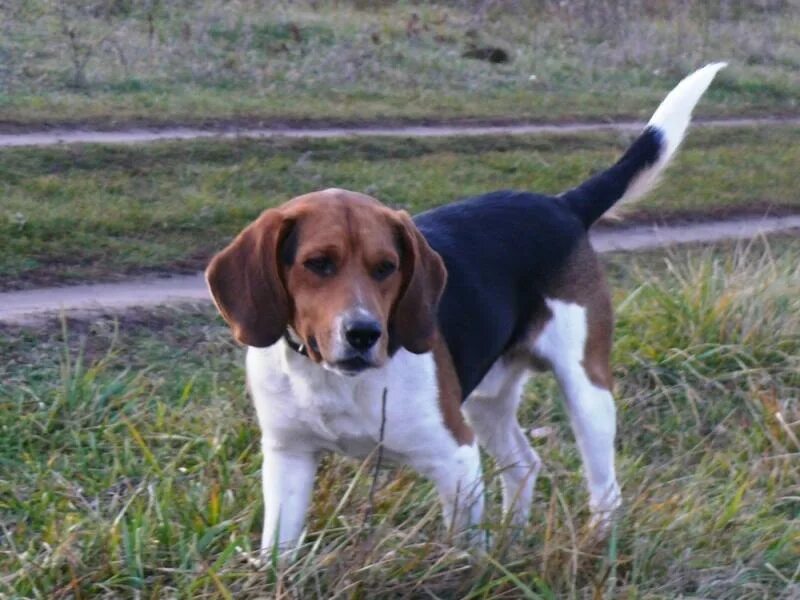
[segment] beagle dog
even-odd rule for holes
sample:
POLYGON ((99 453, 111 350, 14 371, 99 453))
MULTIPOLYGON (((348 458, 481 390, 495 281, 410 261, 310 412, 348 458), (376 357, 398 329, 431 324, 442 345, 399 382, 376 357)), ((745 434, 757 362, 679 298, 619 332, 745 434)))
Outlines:
POLYGON ((641 135, 614 166, 555 198, 527 192, 498 191, 443 206, 412 217, 363 194, 333 188, 304 195, 264 212, 211 261, 205 276, 217 307, 239 341, 247 346, 247 380, 262 431, 264 518, 262 551, 294 545, 301 536, 320 455, 327 450, 364 458, 381 443, 384 459, 408 465, 434 482, 440 496, 445 524, 477 542, 484 500, 479 445, 493 458, 501 472, 504 510, 512 526, 526 524, 541 461, 516 419, 524 382, 533 371, 552 370, 563 392, 588 484, 591 525, 603 527, 622 500, 614 463, 615 412, 610 362, 613 322, 612 307, 602 268, 588 240, 587 229, 617 202, 635 199, 649 190, 681 142, 693 109, 723 63, 708 65, 687 77, 666 97, 641 135))

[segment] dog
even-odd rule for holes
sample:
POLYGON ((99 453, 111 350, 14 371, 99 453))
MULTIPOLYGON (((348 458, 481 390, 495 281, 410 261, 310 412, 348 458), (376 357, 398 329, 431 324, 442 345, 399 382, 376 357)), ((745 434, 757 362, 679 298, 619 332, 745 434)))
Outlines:
POLYGON ((497 191, 432 209, 413 218, 366 195, 335 188, 300 196, 278 207, 266 210, 210 262, 205 275, 213 300, 238 341, 247 346, 246 377, 262 433, 264 518, 261 551, 292 548, 301 537, 320 455, 328 450, 363 459, 380 444, 386 461, 407 464, 436 484, 446 526, 478 543, 484 500, 479 445, 493 458, 501 472, 504 514, 513 527, 527 523, 541 461, 529 443, 516 415, 525 381, 533 372, 550 369, 561 387, 584 468, 593 527, 603 530, 622 501, 615 470, 614 442, 616 425, 610 357, 613 325, 612 304, 602 268, 588 240, 589 227, 616 204, 642 197, 653 185, 682 140, 693 109, 724 63, 709 64, 684 79, 663 101, 642 133, 614 166, 555 198, 527 192, 497 191))

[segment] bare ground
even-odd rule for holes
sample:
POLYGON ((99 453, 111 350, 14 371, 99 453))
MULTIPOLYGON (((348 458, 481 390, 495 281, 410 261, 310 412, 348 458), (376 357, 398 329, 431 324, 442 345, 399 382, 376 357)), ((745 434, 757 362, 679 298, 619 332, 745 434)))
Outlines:
MULTIPOLYGON (((430 137, 508 135, 564 134, 610 131, 636 131, 643 127, 645 123, 634 121, 540 124, 491 122, 469 123, 424 124, 416 125, 389 123, 348 124, 339 126, 308 126, 297 125, 249 126, 243 123, 202 127, 191 127, 181 126, 152 128, 142 127, 107 130, 84 128, 30 130, 26 131, 16 130, 0 135, 0 148, 23 147, 39 147, 66 144, 98 143, 103 144, 136 144, 205 138, 228 139, 244 138, 255 139, 278 137, 303 138, 386 137, 430 137)), ((800 124, 800 117, 765 117, 761 118, 736 118, 695 121, 694 126, 711 127, 791 126, 800 124)))
MULTIPOLYGON (((23 324, 38 321, 62 312, 74 315, 124 311, 132 309, 174 304, 210 302, 202 272, 190 275, 180 276, 140 278, 117 283, 92 284, 34 289, 0 293, 0 322, 23 324)), ((621 228, 596 228, 591 235, 593 244, 599 252, 636 251, 689 243, 707 243, 733 239, 745 239, 772 233, 795 233, 800 231, 800 215, 734 219, 663 226, 643 225, 621 228)))

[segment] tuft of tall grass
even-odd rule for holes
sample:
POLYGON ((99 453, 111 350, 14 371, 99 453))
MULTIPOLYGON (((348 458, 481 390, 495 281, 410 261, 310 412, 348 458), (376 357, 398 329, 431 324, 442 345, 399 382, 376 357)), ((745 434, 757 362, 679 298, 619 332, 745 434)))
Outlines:
POLYGON ((532 426, 549 425, 532 440, 545 461, 529 526, 513 533, 502 528, 497 480, 489 485, 488 529, 496 542, 489 554, 464 552, 442 531, 434 490, 405 467, 382 470, 371 502, 373 456, 360 464, 338 457, 326 458, 318 476, 307 534, 291 562, 256 560, 261 517, 259 435, 242 385, 241 354, 213 312, 165 311, 91 323, 71 323, 66 331, 2 329, 0 378, 0 593, 10 597, 385 598, 521 598, 608 597, 796 598, 800 591, 799 446, 800 410, 800 241, 761 239, 752 243, 608 258, 618 312, 615 351, 619 428, 618 466, 625 506, 607 541, 594 540, 584 528, 588 515, 578 456, 552 378, 537 376, 527 388, 522 420, 532 426))

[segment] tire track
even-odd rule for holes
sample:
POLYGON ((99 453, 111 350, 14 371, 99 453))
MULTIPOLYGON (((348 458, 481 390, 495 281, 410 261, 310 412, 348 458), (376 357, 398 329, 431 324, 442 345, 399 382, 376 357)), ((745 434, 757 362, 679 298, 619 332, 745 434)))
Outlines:
MULTIPOLYGON (((91 284, 46 288, 0 293, 0 322, 26 324, 64 313, 73 316, 120 312, 131 309, 190 303, 210 303, 210 299, 202 272, 187 276, 138 278, 123 282, 91 284)), ((747 239, 773 233, 800 232, 800 215, 779 217, 745 218, 666 226, 637 226, 621 228, 596 228, 591 234, 593 245, 600 252, 625 251, 638 251, 690 243, 708 243, 734 239, 747 239)))
MULTIPOLYGON (((436 137, 553 134, 576 134, 609 131, 637 131, 642 129, 646 123, 635 121, 578 123, 501 125, 436 125, 382 126, 378 125, 313 128, 293 127, 271 127, 202 128, 180 127, 158 128, 132 128, 110 131, 83 129, 58 129, 9 134, 0 134, 0 148, 27 147, 41 147, 77 144, 106 144, 127 145, 212 138, 216 140, 286 138, 304 138, 407 137, 429 138, 436 137)), ((699 120, 693 122, 692 127, 713 127, 718 128, 794 126, 800 125, 800 117, 766 117, 762 118, 738 118, 699 120)))

